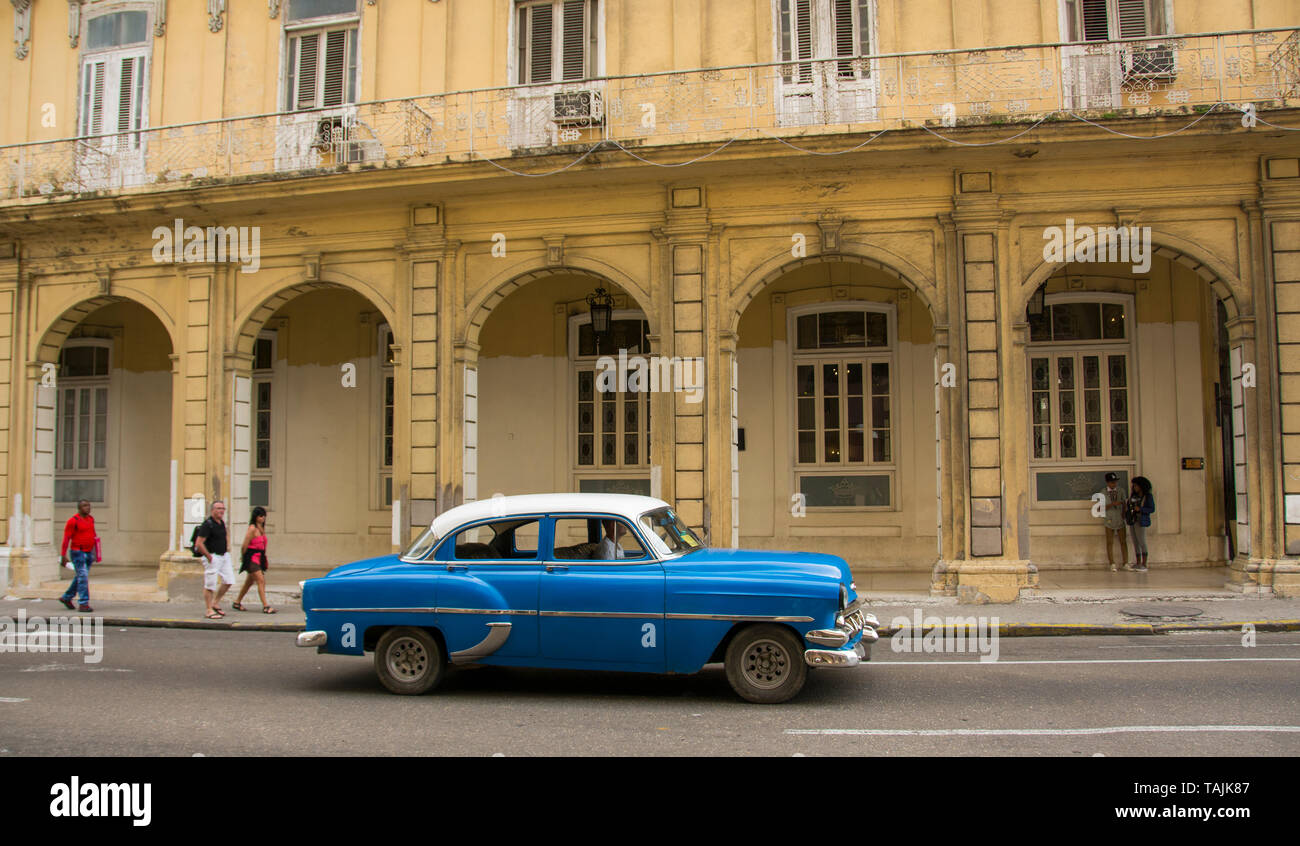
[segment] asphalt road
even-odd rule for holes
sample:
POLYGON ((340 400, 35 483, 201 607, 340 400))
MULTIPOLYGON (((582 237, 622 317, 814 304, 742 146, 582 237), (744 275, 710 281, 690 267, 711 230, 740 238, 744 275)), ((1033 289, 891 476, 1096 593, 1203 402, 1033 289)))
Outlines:
POLYGON ((1255 647, 1243 647, 1240 634, 1206 633, 1137 637, 1004 638, 997 663, 981 663, 972 655, 894 653, 887 639, 876 645, 871 662, 853 670, 814 670, 802 695, 782 706, 744 704, 731 692, 719 665, 690 677, 484 668, 455 671, 437 691, 418 697, 391 696, 376 681, 371 659, 322 655, 295 647, 293 634, 117 628, 107 630, 102 662, 86 663, 80 654, 0 654, 0 756, 81 755, 257 756, 278 755, 850 755, 1034 755, 1069 756, 1300 755, 1300 633, 1259 634, 1255 647))

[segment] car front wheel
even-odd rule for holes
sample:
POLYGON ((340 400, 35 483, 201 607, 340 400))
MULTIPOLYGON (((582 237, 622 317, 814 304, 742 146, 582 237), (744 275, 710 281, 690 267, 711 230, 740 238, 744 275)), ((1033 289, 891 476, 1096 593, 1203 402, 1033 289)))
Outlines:
POLYGON ((443 652, 437 640, 426 630, 407 627, 398 627, 385 632, 378 642, 375 651, 375 661, 376 671, 381 682, 390 692, 406 695, 418 695, 426 692, 438 684, 444 674, 445 664, 443 652))
POLYGON ((725 658, 726 673, 729 682, 738 695, 750 702, 769 704, 785 702, 799 693, 806 681, 807 671, 801 639, 788 629, 777 625, 758 625, 749 627, 737 634, 728 647, 725 658))

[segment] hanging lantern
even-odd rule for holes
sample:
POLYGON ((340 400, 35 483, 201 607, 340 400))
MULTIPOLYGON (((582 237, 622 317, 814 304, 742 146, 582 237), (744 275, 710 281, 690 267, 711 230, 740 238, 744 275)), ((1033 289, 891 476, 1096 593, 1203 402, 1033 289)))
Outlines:
POLYGON ((602 336, 610 331, 614 299, 603 287, 598 287, 594 293, 587 296, 586 300, 590 308, 592 328, 595 335, 602 336))

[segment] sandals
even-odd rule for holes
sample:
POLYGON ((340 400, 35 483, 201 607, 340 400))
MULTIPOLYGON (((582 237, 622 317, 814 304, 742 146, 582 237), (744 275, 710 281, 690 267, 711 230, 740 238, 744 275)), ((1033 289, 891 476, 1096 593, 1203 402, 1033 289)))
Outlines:
POLYGON ((209 611, 205 616, 206 619, 220 620, 222 617, 222 615, 214 611, 209 611))
POLYGON ((241 611, 241 612, 245 610, 241 602, 232 602, 231 606, 234 610, 241 611))
POLYGON ((262 612, 262 613, 267 614, 273 614, 277 613, 277 610, 269 606, 264 606, 262 612))
POLYGON ((226 617, 225 613, 220 607, 215 606, 211 609, 211 612, 216 614, 222 617, 226 617))

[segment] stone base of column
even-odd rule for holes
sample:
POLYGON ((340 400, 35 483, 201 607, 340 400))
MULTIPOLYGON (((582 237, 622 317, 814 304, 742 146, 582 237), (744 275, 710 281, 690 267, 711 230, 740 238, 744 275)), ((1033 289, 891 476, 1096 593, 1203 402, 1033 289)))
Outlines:
POLYGON ((1028 560, 993 559, 941 560, 935 567, 932 574, 931 596, 955 596, 960 604, 1008 603, 1018 601, 1023 591, 1037 589, 1039 585, 1038 568, 1028 560))
POLYGON ((203 559, 193 557, 188 550, 167 551, 160 556, 157 582, 160 591, 165 591, 170 601, 174 599, 203 601, 203 559))
POLYGON ((60 569, 58 552, 51 546, 29 548, 21 547, 0 547, 0 588, 27 588, 38 587, 44 582, 59 580, 66 573, 71 580, 71 571, 60 569))
POLYGON ((1224 587, 1249 597, 1270 598, 1291 598, 1300 597, 1300 563, 1292 559, 1250 559, 1238 558, 1228 563, 1229 575, 1224 587))

